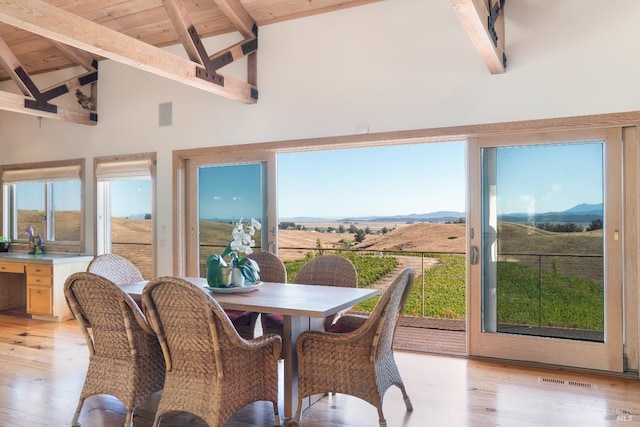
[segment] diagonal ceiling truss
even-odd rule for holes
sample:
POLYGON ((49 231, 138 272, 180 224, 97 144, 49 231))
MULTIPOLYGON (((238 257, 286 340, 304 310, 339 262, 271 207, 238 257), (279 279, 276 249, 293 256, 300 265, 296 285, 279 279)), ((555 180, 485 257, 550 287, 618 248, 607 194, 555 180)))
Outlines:
POLYGON ((506 71, 507 60, 505 52, 504 32, 504 6, 505 0, 449 0, 471 39, 473 44, 485 63, 491 74, 500 74, 506 71))
POLYGON ((39 89, 6 44, 0 37, 0 62, 23 95, 0 91, 0 109, 91 125, 95 125, 97 121, 97 58, 108 58, 220 96, 249 104, 256 102, 258 97, 256 82, 257 25, 238 0, 215 0, 216 4, 244 37, 243 41, 212 55, 207 53, 184 5, 183 0, 163 0, 164 7, 187 53, 188 59, 176 55, 53 6, 41 0, 0 0, 0 21, 54 41, 63 54, 85 69, 86 73, 48 88, 39 89), (247 82, 221 74, 219 69, 245 56, 247 57, 247 82), (52 104, 51 100, 73 91, 78 101, 78 108, 63 107, 52 104))
MULTIPOLYGON (((228 0, 115 0, 103 3, 94 0, 0 0, 0 24, 15 30, 0 32, 0 65, 4 70, 3 79, 11 78, 20 93, 0 91, 0 109, 89 125, 97 124, 97 95, 98 61, 107 58, 233 100, 249 104, 257 103, 257 75, 258 21, 262 24, 374 2, 380 0, 324 0, 320 3, 307 0, 228 0), (28 73, 27 68, 35 72, 66 68, 73 65, 79 66, 83 70, 79 75, 44 88, 39 87, 28 73), (212 54, 207 52, 194 22, 198 22, 207 37, 235 30, 243 36, 242 41, 212 54), (243 58, 247 66, 246 79, 239 79, 223 74, 221 68, 243 58), (188 57, 178 56, 158 47, 181 42, 188 57), (48 42, 31 45, 32 39, 14 35, 17 30, 48 42), (41 54, 35 68, 33 58, 26 59, 32 50, 41 54), (50 53, 45 48, 55 51, 56 61, 48 62, 50 53), (24 65, 11 50, 15 48, 25 60, 24 65), (136 32, 124 33, 132 24, 136 27, 136 32), (135 16, 136 22, 117 20, 135 16), (257 17, 257 21, 244 5, 257 17), (159 43, 159 37, 166 43, 159 43)), ((505 73, 506 68, 504 33, 504 0, 450 0, 451 4, 491 74, 505 73)))

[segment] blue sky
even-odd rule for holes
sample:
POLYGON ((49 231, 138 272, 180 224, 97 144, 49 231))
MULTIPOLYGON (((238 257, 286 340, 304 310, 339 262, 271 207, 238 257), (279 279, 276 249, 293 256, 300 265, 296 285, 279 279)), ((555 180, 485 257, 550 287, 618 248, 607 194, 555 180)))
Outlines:
POLYGON ((561 144, 518 147, 507 147, 498 149, 498 175, 497 179, 498 195, 498 209, 500 213, 539 213, 567 210, 581 203, 598 204, 603 202, 603 145, 600 141, 595 143, 561 144))
MULTIPOLYGON (((381 216, 444 211, 465 212, 465 149, 463 141, 368 148, 278 154, 278 210, 280 218, 309 217, 336 218, 364 216, 381 216)), ((500 213, 562 211, 582 203, 602 204, 602 143, 582 143, 502 148, 498 150, 498 186, 500 198, 500 213)), ((200 215, 204 218, 238 218, 260 217, 260 197, 259 186, 250 184, 261 181, 260 168, 255 164, 227 167, 205 167, 200 169, 200 215)), ((126 197, 126 207, 113 207, 115 216, 131 214, 151 202, 142 197, 126 197)), ((144 188, 140 188, 140 194, 151 194, 144 188)))
MULTIPOLYGON (((280 218, 309 217, 338 218, 364 216, 381 216, 444 211, 465 212, 465 150, 463 141, 438 143, 280 154, 278 158, 278 209, 280 218)), ((499 213, 563 211, 581 203, 602 204, 602 143, 590 143, 499 148, 498 153, 498 171, 499 213)), ((200 216, 205 218, 261 217, 259 186, 250 184, 261 181, 260 167, 255 164, 200 168, 200 216)), ((124 217, 151 212, 151 180, 112 181, 112 216, 124 217)), ((38 200, 42 209, 42 186, 21 200, 25 209, 34 209, 34 201, 38 200)), ((77 194, 77 190, 63 191, 65 183, 57 183, 61 191, 56 192, 56 206, 75 202, 64 198, 65 194, 77 194)))
POLYGON ((199 214, 201 218, 210 219, 231 219, 236 221, 241 219, 261 218, 261 194, 260 190, 261 174, 260 164, 243 164, 230 167, 200 167, 199 172, 199 214))
POLYGON ((287 218, 304 216, 337 218, 359 216, 381 216, 416 213, 426 213, 443 210, 463 212, 465 208, 465 154, 463 142, 425 144, 282 154, 278 156, 279 216, 287 218))
POLYGON ((135 179, 133 180, 115 180, 110 182, 112 203, 111 207, 112 211, 112 216, 119 217, 126 217, 148 213, 152 213, 151 198, 151 179, 135 179), (123 201, 121 204, 119 201, 123 201))

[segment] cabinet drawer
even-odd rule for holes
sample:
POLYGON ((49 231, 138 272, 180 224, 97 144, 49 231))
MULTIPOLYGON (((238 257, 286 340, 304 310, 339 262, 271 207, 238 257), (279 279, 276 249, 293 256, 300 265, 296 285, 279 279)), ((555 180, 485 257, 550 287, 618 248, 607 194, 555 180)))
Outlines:
POLYGON ((52 288, 45 286, 27 286, 27 312, 31 314, 48 315, 52 315, 52 288))
POLYGON ((26 264, 27 280, 27 285, 51 286, 53 281, 52 276, 52 266, 44 265, 34 265, 26 264))
POLYGON ((27 275, 51 276, 53 271, 52 266, 48 265, 27 264, 26 267, 26 271, 27 275))
POLYGON ((27 286, 32 285, 51 286, 52 284, 52 276, 36 275, 28 274, 27 277, 27 286))
POLYGON ((0 272, 11 273, 24 273, 24 264, 14 263, 0 262, 0 272))

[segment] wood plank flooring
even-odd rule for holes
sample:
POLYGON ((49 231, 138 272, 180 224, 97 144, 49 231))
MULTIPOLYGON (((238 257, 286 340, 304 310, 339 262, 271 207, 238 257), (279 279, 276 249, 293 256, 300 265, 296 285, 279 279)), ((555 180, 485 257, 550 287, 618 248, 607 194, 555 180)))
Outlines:
MULTIPOLYGON (((562 369, 556 369, 396 350, 396 358, 415 408, 413 412, 406 412, 399 390, 393 387, 385 394, 384 409, 389 427, 409 426, 413 427, 556 426, 598 427, 603 426, 640 426, 640 379, 562 369)), ((69 426, 74 413, 88 363, 88 352, 75 321, 54 323, 0 315, 0 427, 69 426)), ((377 414, 374 407, 356 398, 340 394, 325 397, 303 413, 302 425, 308 427, 357 427, 378 425, 377 414)), ((125 410, 116 399, 108 396, 94 396, 86 401, 80 420, 84 427, 110 427, 123 426, 125 410)), ((226 426, 269 426, 274 424, 270 404, 257 402, 237 413, 226 426)), ((153 396, 139 408, 134 419, 134 427, 150 427, 158 396, 153 396)), ((201 427, 205 425, 187 414, 163 420, 163 426, 201 427)))

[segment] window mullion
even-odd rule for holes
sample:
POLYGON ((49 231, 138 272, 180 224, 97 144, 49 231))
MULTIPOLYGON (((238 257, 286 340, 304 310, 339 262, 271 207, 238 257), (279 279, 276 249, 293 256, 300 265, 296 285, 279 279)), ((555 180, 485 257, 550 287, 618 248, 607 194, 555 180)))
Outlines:
POLYGON ((55 219, 53 213, 53 188, 51 182, 46 182, 45 189, 45 217, 43 223, 44 230, 42 235, 44 236, 45 242, 49 242, 55 240, 55 236, 51 235, 55 229, 52 223, 55 219))

